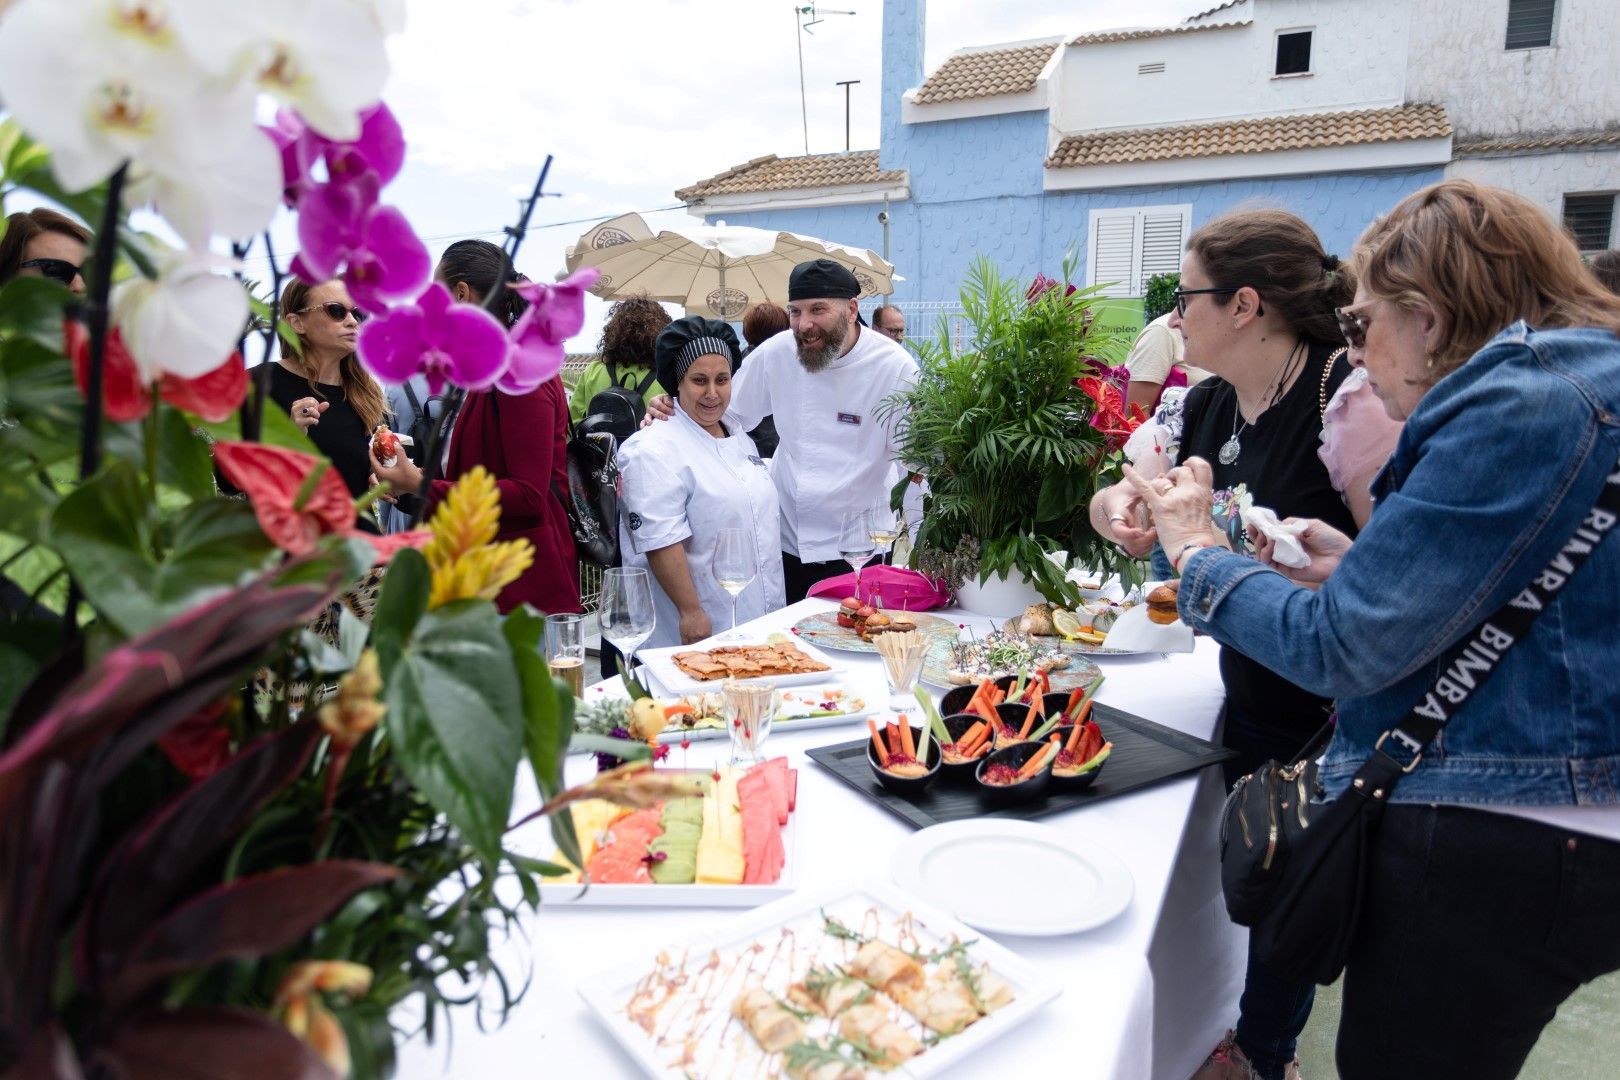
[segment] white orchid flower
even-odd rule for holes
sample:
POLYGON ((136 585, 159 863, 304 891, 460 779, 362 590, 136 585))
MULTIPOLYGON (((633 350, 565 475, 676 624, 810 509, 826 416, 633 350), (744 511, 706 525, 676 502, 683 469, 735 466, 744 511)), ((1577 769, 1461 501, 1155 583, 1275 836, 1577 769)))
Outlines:
POLYGON ((225 145, 238 145, 240 131, 254 124, 252 88, 220 85, 205 77, 178 46, 172 8, 162 0, 16 0, 0 22, 0 96, 21 127, 52 151, 52 170, 67 190, 82 191, 110 175, 126 160, 177 183, 185 183, 225 145))
POLYGON ((406 20, 406 0, 349 0, 363 9, 383 34, 391 36, 404 32, 406 20))
POLYGON ((248 297, 238 281, 215 272, 213 261, 188 254, 176 256, 163 267, 157 280, 140 277, 118 285, 113 294, 113 321, 147 382, 166 372, 185 378, 194 378, 216 369, 236 348, 249 314, 248 297))
POLYGON ((192 249, 207 250, 210 237, 217 234, 237 241, 256 234, 271 221, 282 197, 281 155, 272 139, 261 129, 251 125, 238 131, 234 144, 224 144, 206 161, 200 162, 194 175, 178 179, 142 169, 132 170, 130 186, 126 190, 126 205, 133 207, 152 204, 192 249))
POLYGON ((243 79, 296 111, 311 128, 332 140, 353 141, 360 133, 359 113, 378 102, 388 69, 383 32, 371 5, 348 0, 276 0, 167 0, 173 12, 176 36, 195 62, 220 77, 243 79))

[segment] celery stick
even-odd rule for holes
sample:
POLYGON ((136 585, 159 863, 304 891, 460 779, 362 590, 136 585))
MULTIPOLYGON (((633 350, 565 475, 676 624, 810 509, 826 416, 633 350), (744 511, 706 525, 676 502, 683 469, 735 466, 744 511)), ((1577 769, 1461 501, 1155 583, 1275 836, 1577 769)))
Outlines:
POLYGON ((943 723, 942 719, 933 702, 931 694, 920 683, 914 687, 914 694, 920 705, 927 719, 927 723, 942 746, 952 742, 949 732, 943 723))

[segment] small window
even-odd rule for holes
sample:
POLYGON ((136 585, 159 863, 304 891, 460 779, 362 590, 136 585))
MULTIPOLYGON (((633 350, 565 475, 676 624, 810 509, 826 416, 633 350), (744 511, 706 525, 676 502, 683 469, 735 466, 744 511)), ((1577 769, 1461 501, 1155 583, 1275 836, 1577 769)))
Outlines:
POLYGON ((1582 252, 1594 252, 1610 249, 1616 197, 1614 193, 1566 195, 1564 199, 1563 219, 1566 227, 1573 236, 1582 252))
POLYGON ((1277 35, 1277 44, 1275 74, 1279 76, 1306 74, 1311 73, 1312 30, 1283 32, 1277 35))
POLYGON ((1505 45, 1506 50, 1546 47, 1551 45, 1556 4, 1556 0, 1509 0, 1505 45))

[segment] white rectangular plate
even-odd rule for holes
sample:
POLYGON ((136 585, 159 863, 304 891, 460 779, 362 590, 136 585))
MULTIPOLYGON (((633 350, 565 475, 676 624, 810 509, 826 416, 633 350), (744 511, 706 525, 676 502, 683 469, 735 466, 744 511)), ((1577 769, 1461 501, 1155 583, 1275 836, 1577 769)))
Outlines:
MULTIPOLYGON (((792 731, 841 725, 852 720, 861 719, 880 710, 872 697, 867 696, 860 707, 852 711, 829 716, 782 716, 780 710, 772 725, 772 731, 792 731)), ((658 742, 668 744, 678 744, 684 739, 695 741, 725 738, 728 733, 724 727, 718 726, 682 728, 677 721, 658 735, 658 742)), ((818 697, 826 690, 840 690, 847 696, 859 696, 849 685, 841 683, 806 687, 795 686, 784 688, 780 693, 784 695, 791 694, 797 697, 818 697)))
MULTIPOLYGON (((725 642, 708 642, 690 646, 683 646, 637 651, 636 660, 646 665, 665 692, 673 697, 697 692, 720 691, 725 679, 700 681, 684 673, 675 665, 673 658, 676 653, 698 650, 729 644, 725 642)), ((814 660, 828 665, 827 670, 779 676, 762 676, 741 681, 770 681, 779 686, 813 685, 834 680, 845 669, 844 665, 824 652, 804 642, 795 640, 793 644, 814 660)), ((763 642, 744 642, 739 644, 763 644, 763 642)))
MULTIPOLYGON (((709 907, 752 908, 793 894, 797 883, 799 811, 795 808, 782 830, 784 865, 782 875, 776 883, 766 885, 654 884, 593 884, 587 889, 576 883, 545 883, 543 878, 539 887, 543 904, 559 907, 709 907)), ((531 853, 540 858, 555 859, 556 851, 548 847, 545 853, 531 853)), ((549 828, 536 833, 550 842, 549 828)))
MULTIPOLYGON (((958 921, 890 887, 877 885, 853 890, 846 886, 788 898, 730 921, 724 932, 683 946, 672 942, 661 954, 678 966, 684 956, 689 976, 654 1016, 655 1032, 651 1034, 629 1016, 628 1007, 638 990, 647 991, 657 957, 590 979, 579 987, 582 998, 650 1077, 756 1078, 782 1075, 782 1055, 766 1055, 740 1023, 730 1020, 730 1004, 749 978, 762 978, 766 989, 781 998, 789 982, 802 975, 812 958, 803 954, 796 941, 819 938, 823 911, 857 930, 874 907, 888 924, 909 911, 918 948, 933 949, 954 937, 970 943, 969 958, 985 963, 1014 989, 1014 1002, 956 1035, 945 1038, 888 1075, 919 1077, 942 1075, 976 1051, 993 1043, 1061 994, 1060 986, 1011 952, 958 921), (675 1039, 661 1046, 657 1040, 675 1024, 684 1026, 684 1013, 696 1012, 699 987, 709 990, 708 1020, 694 1043, 689 1065, 681 1067, 682 1047, 675 1039), (788 953, 792 960, 770 965, 786 929, 797 932, 788 953), (757 942, 763 946, 764 964, 729 963, 757 942)), ((829 943, 819 960, 837 962, 847 959, 837 943, 829 943)), ((913 1021, 903 1026, 921 1038, 921 1026, 913 1021)), ((811 1032, 820 1032, 827 1024, 812 1022, 811 1032)), ((870 1076, 886 1075, 872 1068, 870 1076)))

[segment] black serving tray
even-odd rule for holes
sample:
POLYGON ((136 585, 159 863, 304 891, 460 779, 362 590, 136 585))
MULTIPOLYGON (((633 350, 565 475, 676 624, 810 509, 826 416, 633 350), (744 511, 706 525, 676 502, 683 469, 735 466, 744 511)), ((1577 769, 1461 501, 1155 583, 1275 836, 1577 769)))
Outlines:
POLYGON ((901 797, 882 789, 866 762, 866 739, 811 749, 807 755, 847 785, 918 829, 954 820, 988 817, 1033 819, 1091 804, 1153 785, 1237 756, 1235 752, 1142 718, 1098 703, 1091 714, 1114 749, 1094 785, 1077 792, 1054 791, 1039 801, 995 808, 988 805, 976 786, 945 783, 938 779, 918 797, 901 797))

